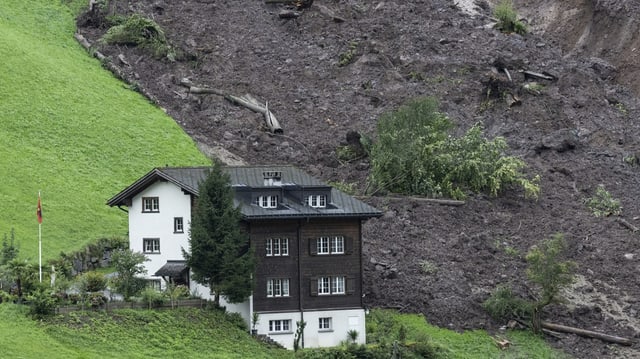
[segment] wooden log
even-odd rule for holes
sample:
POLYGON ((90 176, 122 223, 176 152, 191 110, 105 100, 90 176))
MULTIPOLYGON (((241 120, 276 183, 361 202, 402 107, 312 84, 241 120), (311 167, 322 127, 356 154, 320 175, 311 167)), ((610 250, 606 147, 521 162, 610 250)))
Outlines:
POLYGON ((635 226, 624 219, 622 218, 617 218, 617 221, 630 230, 635 233, 636 232, 639 230, 638 227, 635 226))
POLYGON ((432 203, 441 205, 454 206, 461 206, 465 204, 465 201, 456 200, 440 199, 425 198, 421 197, 411 196, 402 197, 388 196, 387 198, 395 200, 404 200, 409 199, 424 202, 432 203))
POLYGON ((504 68, 503 70, 507 76, 509 80, 509 82, 513 82, 510 73, 507 68, 504 68))
POLYGON ((299 17, 302 13, 298 11, 290 10, 283 10, 279 12, 278 16, 282 19, 290 19, 299 17))
POLYGON ((546 74, 525 70, 520 71, 524 74, 525 78, 535 78, 540 79, 549 80, 552 81, 557 79, 555 78, 557 77, 546 74))
POLYGON ((576 334, 582 336, 599 339, 607 342, 619 344, 627 346, 633 345, 633 341, 630 339, 606 334, 572 327, 551 323, 545 321, 541 321, 541 326, 543 328, 555 331, 576 334))
POLYGON ((180 81, 180 85, 184 86, 189 88, 189 92, 195 94, 215 94, 223 97, 234 104, 243 106, 255 112, 263 114, 266 125, 273 134, 283 134, 284 132, 274 114, 268 110, 268 105, 263 106, 254 98, 249 93, 241 97, 231 95, 221 90, 213 88, 194 86, 192 81, 187 78, 182 78, 180 81))
POLYGON ((309 8, 313 4, 313 0, 265 0, 265 4, 276 4, 278 3, 290 5, 294 5, 299 9, 309 8))

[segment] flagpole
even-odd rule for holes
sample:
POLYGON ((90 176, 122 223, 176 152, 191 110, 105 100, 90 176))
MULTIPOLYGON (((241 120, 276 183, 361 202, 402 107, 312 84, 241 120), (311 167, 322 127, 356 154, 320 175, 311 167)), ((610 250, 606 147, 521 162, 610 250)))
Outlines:
POLYGON ((41 223, 39 223, 39 278, 41 284, 42 282, 42 249, 41 230, 41 223))
MULTIPOLYGON (((41 284, 42 282, 42 250, 41 229, 41 220, 39 220, 39 228, 38 232, 39 246, 39 280, 41 284)), ((40 199, 40 192, 39 190, 38 197, 38 202, 39 208, 41 208, 40 199)))

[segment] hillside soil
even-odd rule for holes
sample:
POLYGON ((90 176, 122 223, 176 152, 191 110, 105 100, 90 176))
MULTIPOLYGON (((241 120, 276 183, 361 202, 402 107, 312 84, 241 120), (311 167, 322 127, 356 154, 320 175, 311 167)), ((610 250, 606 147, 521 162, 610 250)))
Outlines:
MULTIPOLYGON (((640 327, 639 238, 640 211, 638 98, 637 49, 640 5, 630 0, 515 1, 516 6, 532 31, 526 35, 504 34, 493 28, 492 3, 442 0, 375 1, 353 0, 317 0, 310 8, 297 10, 286 4, 266 4, 262 1, 200 0, 111 0, 107 15, 141 13, 157 21, 177 53, 176 59, 157 58, 147 50, 129 46, 97 46, 120 70, 133 87, 144 91, 187 132, 204 152, 232 164, 293 164, 322 179, 347 186, 362 194, 368 189, 369 159, 340 160, 335 149, 347 143, 347 134, 355 132, 375 139, 376 123, 381 114, 394 110, 409 99, 428 95, 439 99, 441 109, 458 125, 457 135, 480 121, 488 137, 503 136, 510 146, 510 154, 526 160, 528 174, 541 176, 541 197, 537 200, 526 199, 518 188, 508 188, 497 198, 473 195, 461 206, 445 206, 420 199, 379 194, 362 198, 384 212, 383 217, 367 221, 364 226, 364 302, 371 307, 393 307, 405 312, 423 313, 430 323, 457 330, 482 328, 497 332, 504 323, 494 322, 480 306, 498 284, 510 284, 526 298, 537 289, 526 280, 526 253, 535 243, 562 232, 569 243, 569 259, 577 263, 578 280, 563 296, 566 303, 549 306, 543 315, 547 321, 639 340, 640 327), (179 82, 185 78, 200 87, 211 87, 232 95, 250 94, 276 114, 284 134, 271 134, 263 124, 262 115, 233 104, 221 96, 193 94, 179 82), (621 216, 595 217, 583 202, 594 194, 600 184, 624 207, 621 216), (278 16, 282 10, 296 10, 300 16, 286 19, 278 16), (525 71, 546 74, 550 79, 525 77, 525 71)), ((640 346, 625 347, 569 334, 547 337, 551 344, 578 358, 640 358, 640 346)), ((79 32, 95 45, 108 28, 87 13, 79 18, 79 32)))

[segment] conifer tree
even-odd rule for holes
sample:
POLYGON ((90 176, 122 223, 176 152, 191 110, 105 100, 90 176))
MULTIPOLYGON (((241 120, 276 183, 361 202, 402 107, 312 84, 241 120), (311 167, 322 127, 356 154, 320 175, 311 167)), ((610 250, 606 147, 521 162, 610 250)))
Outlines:
POLYGON ((192 218, 190 230, 190 252, 185 251, 184 255, 196 281, 208 285, 214 296, 215 304, 219 305, 220 296, 224 296, 230 303, 236 303, 244 301, 253 292, 253 280, 252 275, 255 267, 253 252, 250 247, 249 236, 241 227, 241 214, 240 209, 235 207, 233 190, 230 185, 230 177, 223 170, 219 163, 214 162, 207 178, 199 186, 199 194, 192 218))

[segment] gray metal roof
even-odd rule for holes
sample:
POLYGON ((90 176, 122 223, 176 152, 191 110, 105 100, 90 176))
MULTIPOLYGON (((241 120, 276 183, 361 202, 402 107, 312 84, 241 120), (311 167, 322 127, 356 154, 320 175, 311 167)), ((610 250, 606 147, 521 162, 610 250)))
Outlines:
POLYGON ((186 261, 182 260, 169 260, 153 275, 156 276, 178 277, 185 273, 188 269, 186 261))
MULTIPOLYGON (((379 217, 382 213, 373 207, 328 185, 293 166, 274 165, 276 166, 250 166, 222 167, 229 174, 232 186, 237 193, 241 190, 247 190, 255 193, 267 189, 282 189, 284 194, 277 209, 268 209, 240 200, 241 196, 236 196, 235 205, 240 206, 243 216, 247 219, 285 218, 327 217, 358 217, 362 218, 379 217), (309 189, 325 189, 331 192, 331 202, 327 208, 315 208, 307 206, 290 196, 286 195, 288 189, 304 190, 309 189), (278 172, 282 174, 280 182, 272 185, 265 185, 264 172, 278 172)), ((161 179, 175 184, 186 192, 197 196, 199 184, 206 178, 210 171, 210 167, 166 167, 155 168, 106 202, 111 206, 119 206, 126 205, 130 199, 150 185, 161 179)))

